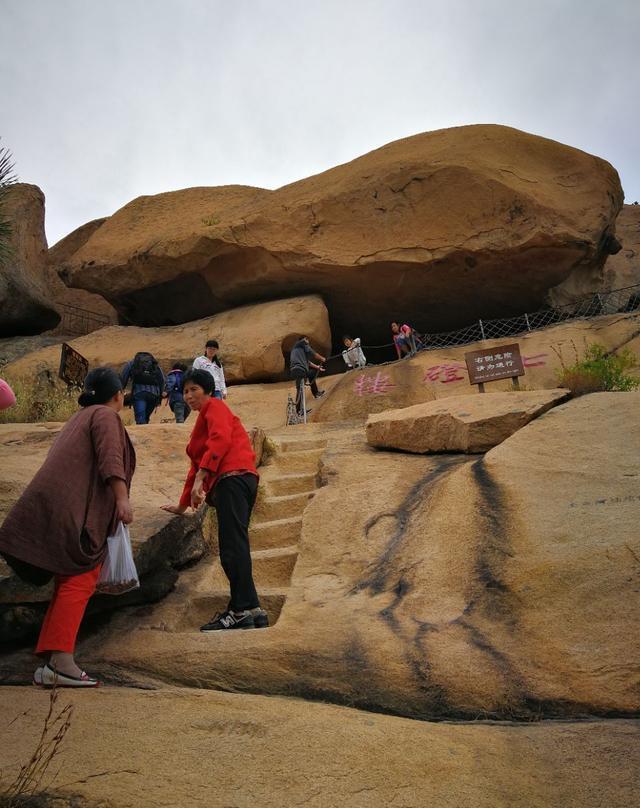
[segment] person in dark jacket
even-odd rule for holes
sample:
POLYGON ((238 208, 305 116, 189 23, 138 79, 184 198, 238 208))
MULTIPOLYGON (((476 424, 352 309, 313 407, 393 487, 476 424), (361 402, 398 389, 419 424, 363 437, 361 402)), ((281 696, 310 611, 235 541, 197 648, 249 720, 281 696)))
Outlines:
POLYGON ((165 404, 168 404, 174 415, 176 423, 184 423, 191 411, 184 401, 183 393, 184 375, 187 369, 186 365, 176 361, 172 366, 172 370, 167 374, 164 393, 165 404))
POLYGON ((234 629, 262 628, 268 625, 268 614, 261 608, 253 579, 248 530, 252 509, 255 503, 258 485, 258 476, 253 449, 245 428, 225 403, 212 395, 215 389, 213 377, 205 370, 190 370, 184 376, 184 398, 188 405, 199 413, 186 450, 192 464, 178 505, 164 505, 162 509, 175 514, 183 514, 189 506, 196 510, 205 501, 216 508, 220 557, 221 564, 230 584, 230 601, 227 609, 216 615, 199 630, 206 632, 234 629))
POLYGON ((318 389, 316 381, 319 372, 324 372, 323 364, 316 364, 313 360, 324 364, 326 358, 312 349, 308 337, 301 335, 292 348, 290 355, 290 375, 296 382, 296 409, 299 416, 303 414, 304 389, 305 381, 309 380, 312 394, 316 399, 322 397, 326 391, 318 389))
POLYGON ((133 359, 126 364, 122 370, 120 377, 123 391, 131 379, 132 385, 132 402, 136 424, 148 424, 152 414, 161 401, 165 383, 164 376, 154 356, 147 352, 138 352, 133 359))
POLYGON ((96 368, 87 375, 79 402, 82 409, 71 417, 57 436, 42 466, 8 514, 0 529, 0 553, 16 573, 28 581, 42 585, 53 577, 55 581, 54 593, 42 626, 36 650, 47 662, 34 673, 34 684, 47 686, 94 687, 99 683, 80 669, 74 659, 76 638, 88 601, 94 591, 107 550, 107 537, 113 534, 118 523, 130 524, 134 518, 128 494, 135 467, 135 452, 118 414, 123 405, 123 392, 118 374, 110 368, 96 368))

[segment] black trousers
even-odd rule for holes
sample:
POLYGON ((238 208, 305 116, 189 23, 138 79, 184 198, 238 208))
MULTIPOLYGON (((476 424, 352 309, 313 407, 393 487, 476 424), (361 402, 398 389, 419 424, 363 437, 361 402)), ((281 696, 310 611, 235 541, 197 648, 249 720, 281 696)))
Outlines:
POLYGON ((303 409, 304 385, 306 379, 309 379, 311 391, 314 397, 317 397, 319 391, 317 386, 316 379, 318 375, 318 370, 314 369, 306 371, 302 368, 292 368, 291 375, 296 382, 296 408, 298 415, 303 415, 303 409))
POLYGON ((229 608, 234 611, 242 611, 259 606, 259 601, 253 579, 248 530, 251 513, 256 499, 259 478, 252 474, 244 474, 223 478, 215 487, 211 501, 217 512, 220 561, 230 585, 230 597, 229 608))

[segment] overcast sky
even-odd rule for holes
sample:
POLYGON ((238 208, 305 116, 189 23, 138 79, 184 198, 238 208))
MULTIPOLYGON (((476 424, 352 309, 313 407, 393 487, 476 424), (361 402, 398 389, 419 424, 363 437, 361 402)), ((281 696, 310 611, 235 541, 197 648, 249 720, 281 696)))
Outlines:
POLYGON ((40 185, 47 199, 46 227, 49 245, 90 219, 108 215, 137 196, 198 185, 245 184, 274 188, 342 163, 393 140, 420 132, 469 123, 502 123, 573 145, 609 160, 620 173, 627 203, 640 198, 640 167, 637 160, 640 111, 640 0, 222 0, 0 0, 1 143, 12 150, 20 180, 40 185))

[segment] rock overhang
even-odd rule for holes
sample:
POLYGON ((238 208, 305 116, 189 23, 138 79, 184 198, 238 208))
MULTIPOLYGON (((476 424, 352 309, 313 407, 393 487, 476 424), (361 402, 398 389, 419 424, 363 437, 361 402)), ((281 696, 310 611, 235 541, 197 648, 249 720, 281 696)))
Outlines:
POLYGON ((134 200, 104 223, 63 269, 66 283, 103 293, 129 322, 158 325, 210 315, 234 306, 291 295, 314 293, 322 295, 329 309, 335 343, 346 330, 375 342, 387 335, 389 319, 411 320, 421 330, 440 331, 458 327, 481 317, 506 316, 541 306, 549 292, 577 272, 601 272, 622 200, 619 176, 608 163, 571 147, 501 126, 469 126, 418 135, 397 141, 346 164, 273 191, 239 186, 188 189, 134 200))

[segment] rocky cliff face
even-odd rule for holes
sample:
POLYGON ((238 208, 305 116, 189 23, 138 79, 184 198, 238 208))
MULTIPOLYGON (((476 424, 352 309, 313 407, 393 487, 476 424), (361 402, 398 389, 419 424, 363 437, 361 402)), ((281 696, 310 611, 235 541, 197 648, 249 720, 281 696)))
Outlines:
POLYGON ((62 258, 68 258, 95 228, 93 222, 73 234, 48 251, 45 231, 45 196, 37 186, 19 183, 9 188, 4 210, 13 230, 12 257, 5 267, 0 269, 0 337, 36 334, 51 330, 62 324, 59 333, 64 333, 64 319, 61 323, 60 303, 97 313, 105 322, 116 322, 116 311, 99 295, 79 289, 68 289, 58 276, 57 267, 62 258))
POLYGON ((66 283, 101 293, 130 321, 147 325, 187 321, 240 304, 290 294, 321 293, 327 302, 335 336, 356 331, 369 341, 379 338, 392 318, 408 319, 424 330, 437 331, 462 325, 480 317, 508 315, 538 307, 551 289, 573 274, 600 270, 613 244, 614 221, 623 203, 618 175, 608 163, 578 150, 506 127, 481 125, 437 131, 399 140, 346 164, 274 191, 237 186, 191 189, 135 199, 105 222, 67 263, 63 271, 66 283))
POLYGON ((70 289, 63 284, 59 277, 58 271, 86 242, 105 221, 106 217, 90 221, 73 231, 50 248, 47 255, 48 269, 48 276, 55 291, 57 300, 70 306, 74 306, 92 314, 97 314, 100 320, 104 320, 106 324, 115 324, 118 319, 116 310, 100 295, 95 294, 79 289, 70 289))
POLYGON ((11 248, 12 253, 6 265, 0 268, 0 337, 20 336, 40 333, 56 326, 61 319, 48 293, 46 272, 47 268, 47 248, 44 230, 44 194, 34 185, 16 184, 9 189, 3 207, 3 214, 10 223, 12 230, 11 248))
POLYGON ((640 284, 640 205, 624 205, 616 221, 616 234, 623 247, 616 255, 608 257, 604 270, 605 289, 619 289, 640 284))
MULTIPOLYGON (((612 290, 619 290, 640 284, 640 205, 624 205, 615 222, 616 242, 621 246, 607 258, 604 265, 594 266, 589 269, 578 268, 571 273, 567 279, 549 293, 549 300, 554 305, 566 305, 594 293, 612 290)), ((628 296, 638 297, 638 290, 630 290, 628 296)), ((620 295, 620 303, 624 304, 624 297, 620 295)))
POLYGON ((639 708, 640 624, 636 594, 639 556, 637 476, 638 430, 631 429, 640 403, 640 393, 601 393, 564 403, 533 421, 480 458, 454 454, 426 457, 370 449, 361 429, 346 425, 313 425, 267 436, 270 449, 251 535, 258 587, 277 624, 267 631, 236 632, 217 641, 196 631, 224 598, 224 579, 215 559, 202 562, 156 610, 125 614, 81 650, 87 659, 123 672, 132 670, 175 683, 303 697, 418 717, 519 718, 635 714, 639 708))

